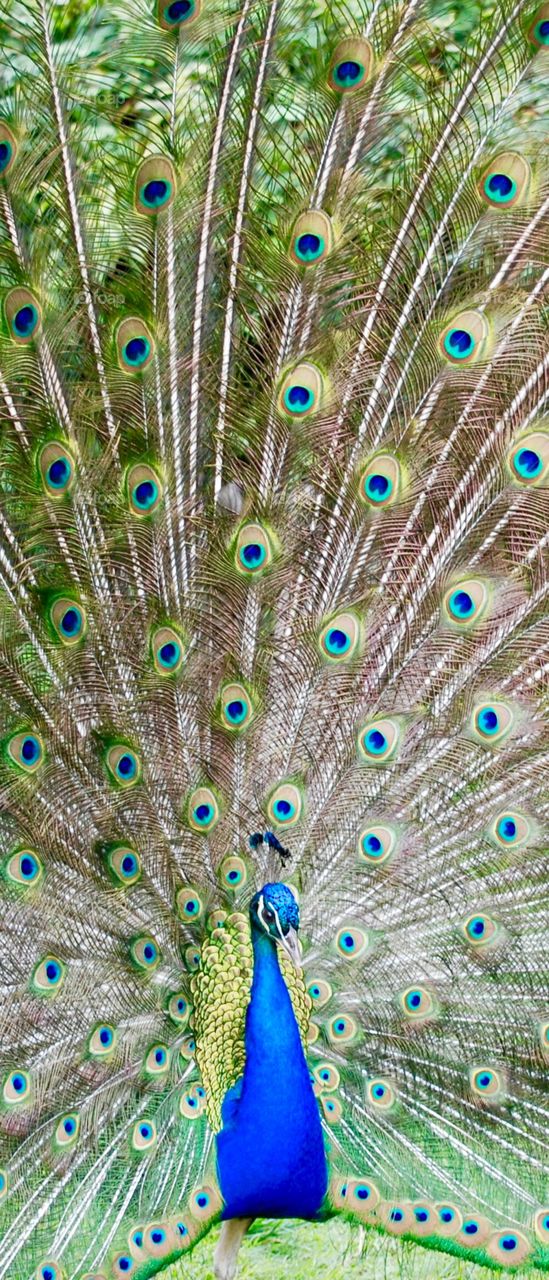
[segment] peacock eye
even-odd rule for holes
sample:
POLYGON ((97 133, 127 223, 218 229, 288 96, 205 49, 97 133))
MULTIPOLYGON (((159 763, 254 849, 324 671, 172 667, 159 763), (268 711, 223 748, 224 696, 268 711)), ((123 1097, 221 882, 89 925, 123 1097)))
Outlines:
POLYGON ((466 579, 447 591, 443 600, 443 619, 462 628, 470 626, 477 622, 485 611, 488 601, 488 590, 486 585, 483 581, 476 579, 466 579))
POLYGON ((499 208, 513 206, 526 194, 530 182, 531 172, 528 162, 516 152, 503 152, 496 156, 484 171, 479 183, 479 193, 484 202, 493 207, 499 208))
POLYGON ((310 210, 301 214, 294 225, 291 241, 290 256, 293 261, 300 265, 305 266, 322 261, 329 253, 333 245, 333 231, 330 217, 321 210, 310 210))
POLYGON ((209 787, 201 787, 191 794, 188 805, 188 818, 189 824, 194 831, 206 833, 211 832, 219 820, 220 814, 219 805, 215 796, 209 787))
POLYGON ((125 372, 134 373, 144 371, 153 359, 155 346, 153 336, 144 321, 135 317, 128 317, 119 324, 116 334, 116 342, 119 367, 125 372))
POLYGON ((280 387, 277 404, 280 412, 285 415, 296 418, 303 418, 314 412, 318 411, 321 405, 325 389, 323 376, 317 366, 308 362, 303 362, 295 367, 284 378, 280 387))
POLYGON ((50 609, 50 620, 57 636, 67 647, 77 644, 84 637, 86 630, 86 614, 81 604, 73 599, 66 597, 61 597, 56 599, 50 609))
POLYGON ((166 156, 150 156, 140 165, 136 175, 135 184, 135 195, 134 199, 136 211, 146 215, 153 215, 164 210, 172 203, 175 196, 176 185, 175 172, 171 162, 166 156))
POLYGON ((359 497, 364 503, 377 508, 385 507, 395 502, 399 495, 401 483, 401 472, 398 460, 388 453, 381 453, 372 458, 361 476, 359 484, 359 497))
POLYGON ((141 761, 135 752, 124 744, 118 744, 110 747, 106 754, 106 763, 110 776, 115 783, 123 788, 129 788, 139 782, 141 774, 141 761))
POLYGON ((126 480, 129 504, 131 512, 138 517, 144 517, 152 515, 160 505, 163 495, 163 488, 159 477, 152 467, 143 463, 137 463, 129 468, 126 480))
POLYGON ((7 745, 8 756, 12 762, 26 773, 33 773, 43 764, 45 756, 44 748, 41 738, 33 732, 19 732, 10 738, 7 745))
POLYGON ((542 5, 535 14, 528 31, 528 36, 530 41, 539 48, 549 46, 549 7, 546 5, 542 5))
POLYGON ((507 457, 507 462, 512 480, 517 484, 529 486, 535 486, 546 482, 549 463, 549 436, 546 432, 536 431, 521 437, 512 447, 507 457))
POLYGON ((340 93, 347 93, 363 87, 371 75, 373 64, 373 50, 368 40, 360 37, 352 37, 341 41, 336 47, 333 53, 330 65, 328 81, 330 87, 340 93))
POLYGON ((489 334, 489 326, 483 314, 473 309, 459 313, 453 320, 442 332, 439 339, 439 349, 442 356, 451 363, 456 365, 475 362, 483 355, 489 334))
POLYGON ((50 441, 43 446, 38 455, 38 464, 42 483, 47 495, 55 499, 62 498, 70 489, 74 483, 75 473, 75 467, 74 460, 66 445, 55 441, 50 441))
POLYGON ((184 26, 187 27, 194 23, 199 16, 201 9, 201 0, 164 0, 158 0, 157 11, 159 23, 166 30, 177 31, 184 26))
POLYGON ((6 124, 2 122, 0 125, 0 176, 5 177, 13 165, 17 152, 17 143, 13 134, 6 124))
POLYGON ((36 298, 27 288, 18 287, 9 291, 4 300, 4 307, 6 318, 12 339, 17 345, 27 345, 36 337, 40 329, 42 320, 41 308, 36 298))

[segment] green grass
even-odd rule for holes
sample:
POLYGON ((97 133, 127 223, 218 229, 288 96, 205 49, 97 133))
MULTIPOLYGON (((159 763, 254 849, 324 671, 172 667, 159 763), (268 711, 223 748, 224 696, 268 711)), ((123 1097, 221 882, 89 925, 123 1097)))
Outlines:
MULTIPOLYGON (((344 1221, 333 1220, 323 1224, 312 1224, 289 1221, 259 1223, 244 1240, 239 1256, 238 1280, 489 1280, 494 1275, 500 1280, 510 1280, 514 1272, 506 1271, 494 1272, 486 1268, 425 1249, 352 1226, 344 1221)), ((163 1273, 163 1280, 214 1280, 212 1258, 219 1231, 211 1231, 188 1259, 182 1259, 163 1273)), ((542 1280, 540 1271, 528 1271, 529 1280, 542 1280)))

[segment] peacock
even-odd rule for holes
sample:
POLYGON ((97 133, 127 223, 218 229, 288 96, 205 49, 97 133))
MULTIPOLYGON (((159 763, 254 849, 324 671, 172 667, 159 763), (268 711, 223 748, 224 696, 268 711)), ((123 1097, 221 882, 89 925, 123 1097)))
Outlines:
POLYGON ((549 9, 514 0, 478 4, 468 17, 442 0, 113 0, 96 6, 10 0, 3 23, 0 105, 0 547, 1 795, 0 1280, 146 1280, 157 1273, 185 1277, 190 1250, 215 1225, 215 1280, 234 1278, 242 1238, 256 1220, 350 1221, 368 1253, 371 1244, 462 1268, 536 1274, 549 1269, 549 991, 544 706, 547 640, 548 369, 545 302, 549 180, 543 154, 549 9))

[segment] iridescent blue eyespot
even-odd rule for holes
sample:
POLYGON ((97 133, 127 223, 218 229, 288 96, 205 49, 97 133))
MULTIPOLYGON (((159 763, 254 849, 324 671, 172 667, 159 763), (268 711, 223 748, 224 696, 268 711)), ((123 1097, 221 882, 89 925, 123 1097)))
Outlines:
POLYGON ((342 655, 349 649, 351 642, 350 638, 345 632, 338 628, 334 628, 328 631, 325 641, 326 646, 329 652, 335 655, 342 655))
POLYGON ((170 641, 160 647, 158 651, 158 656, 161 663, 164 667, 169 668, 173 667, 180 657, 181 651, 180 646, 172 641, 170 641))
POLYGON ((265 548, 257 543, 250 543, 240 547, 240 558, 244 566, 249 569, 258 569, 263 563, 266 556, 266 552, 265 548))
POLYGON ((39 865, 37 861, 32 855, 27 853, 21 856, 20 863, 20 868, 21 876, 26 880, 31 881, 35 879, 39 872, 39 865))
POLYGON ((150 179, 140 190, 139 197, 143 204, 152 210, 160 209, 172 195, 172 187, 170 182, 164 179, 150 179))
POLYGON ((353 60, 348 60, 338 64, 334 69, 334 77, 339 85, 346 87, 355 87, 360 82, 364 75, 364 68, 357 62, 353 60))
POLYGON ((13 327, 16 334, 21 337, 28 338, 34 333, 39 321, 39 315, 37 309, 32 304, 27 304, 16 311, 13 320, 13 327))
POLYGON ((485 179, 484 188, 486 194, 490 200, 499 203, 508 203, 514 196, 517 189, 517 184, 507 174, 501 173, 493 173, 485 179))
POLYGON ((515 840, 517 832, 517 825, 515 819, 511 816, 504 816, 497 822, 497 833, 500 838, 501 839, 507 842, 511 842, 515 840))
POLYGON ((6 139, 0 140, 0 174, 4 173, 11 161, 13 153, 13 149, 11 143, 6 139))
POLYGON ((243 720, 246 714, 246 706, 241 700, 235 699, 227 704, 225 711, 227 716, 233 723, 238 724, 243 720))
POLYGON ((67 609, 62 618, 60 624, 63 631, 68 637, 74 637, 80 631, 82 624, 82 620, 80 612, 77 608, 72 607, 67 609))
POLYGON ((375 473, 368 476, 365 482, 365 489, 369 498, 375 502, 384 501, 390 494, 392 490, 392 483, 388 477, 379 473, 375 473))
POLYGON ((454 592, 451 596, 449 602, 449 607, 452 614, 460 620, 471 617, 474 612, 474 603, 471 597, 467 591, 461 589, 454 592))
POLYGON ((316 260, 324 251, 324 240, 318 235, 311 233, 304 233, 298 237, 295 243, 295 252, 300 259, 305 262, 311 262, 316 260))
POLYGON ((273 810, 277 818, 282 821, 285 821, 294 816, 295 810, 295 806, 289 801, 285 799, 279 799, 274 802, 273 806, 273 810))
POLYGON ((113 1040, 113 1033, 111 1029, 107 1027, 102 1027, 99 1031, 99 1039, 102 1046, 107 1047, 111 1047, 113 1040))
POLYGON ((48 481, 51 486, 55 488, 62 488, 66 486, 71 474, 71 468, 66 458, 60 457, 52 462, 49 467, 47 473, 48 481))
POLYGON ((463 1230, 468 1236, 474 1236, 479 1232, 479 1227, 477 1222, 473 1220, 469 1220, 465 1222, 464 1221, 463 1230))
POLYGON ((514 456, 513 463, 518 473, 526 478, 534 478, 541 472, 543 464, 542 459, 538 453, 532 449, 528 448, 520 448, 514 456))
POLYGON ((453 329, 445 336, 444 345, 446 352, 455 359, 463 359, 470 355, 474 348, 474 340, 472 336, 468 331, 461 329, 453 329))
POLYGON ((486 735, 490 735, 496 733, 499 727, 499 719, 497 713, 492 707, 486 706, 481 709, 477 714, 477 720, 478 728, 486 735))
POLYGON ((126 780, 134 777, 136 772, 136 764, 135 760, 130 753, 124 753, 120 758, 117 765, 117 771, 120 777, 126 780))
POLYGON ((165 22, 171 26, 175 26, 183 23, 191 17, 196 9, 193 0, 172 0, 172 2, 163 8, 163 15, 165 22))
POLYGON ((140 482, 134 489, 132 495, 133 501, 137 507, 144 511, 150 509, 155 502, 158 496, 158 486, 151 480, 147 479, 140 482))
POLYGON ((373 834, 368 834, 362 837, 362 842, 364 850, 370 857, 375 858, 380 856, 383 851, 383 845, 379 838, 373 834))
POLYGON ((147 338, 143 336, 136 336, 126 343, 123 349, 123 355, 127 364, 138 369, 147 359, 151 350, 151 345, 147 338))
POLYGON ((295 384, 288 387, 284 394, 283 400, 285 407, 294 414, 306 412, 312 405, 314 401, 314 395, 312 389, 295 384))
POLYGON ((385 751, 387 747, 387 741, 384 734, 380 731, 376 729, 372 729, 366 734, 365 741, 366 749, 372 754, 376 755, 385 751))
POLYGON ((398 1222, 402 1221, 404 1215, 402 1210, 398 1208, 393 1208, 390 1213, 390 1218, 392 1222, 398 1222))
POLYGON ((204 803, 198 805, 194 811, 194 817, 196 822, 200 825, 206 825, 210 822, 213 815, 213 807, 209 804, 204 803))
POLYGON ((543 19, 534 25, 533 31, 532 33, 535 40, 539 45, 549 45, 549 19, 543 19))

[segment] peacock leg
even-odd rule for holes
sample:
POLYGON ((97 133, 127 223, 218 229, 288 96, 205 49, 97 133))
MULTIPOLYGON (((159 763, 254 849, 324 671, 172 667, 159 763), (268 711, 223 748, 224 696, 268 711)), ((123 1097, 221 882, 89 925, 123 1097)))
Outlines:
POLYGON ((216 1280, 232 1280, 236 1273, 237 1257, 243 1237, 253 1221, 253 1218, 236 1218, 223 1221, 221 1233, 215 1252, 214 1263, 214 1272, 216 1280))

